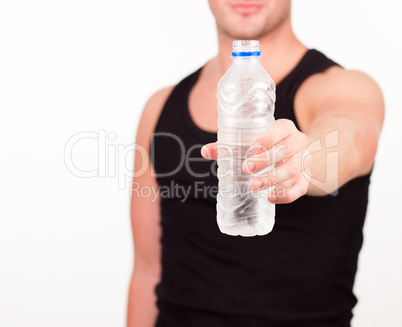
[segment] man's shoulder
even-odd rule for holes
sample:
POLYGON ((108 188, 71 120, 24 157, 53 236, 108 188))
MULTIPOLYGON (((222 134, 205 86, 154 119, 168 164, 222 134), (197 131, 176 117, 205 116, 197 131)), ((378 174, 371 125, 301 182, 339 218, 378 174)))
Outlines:
POLYGON ((356 70, 348 70, 338 66, 332 66, 324 71, 313 75, 306 79, 299 89, 299 97, 303 97, 307 101, 318 104, 329 97, 337 97, 340 99, 349 98, 351 97, 356 99, 377 97, 381 96, 381 91, 379 85, 370 76, 363 72, 356 70))
POLYGON ((146 123, 147 122, 156 120, 159 116, 164 106, 164 105, 172 91, 175 86, 173 85, 172 85, 159 90, 152 95, 148 100, 143 110, 141 118, 142 123, 146 123))
POLYGON ((157 122, 165 103, 168 98, 174 87, 175 86, 168 86, 154 93, 148 100, 144 108, 138 125, 137 134, 137 143, 142 143, 148 147, 149 145, 149 137, 155 128, 157 122))
POLYGON ((192 87, 196 80, 197 80, 202 68, 202 67, 186 76, 181 80, 177 84, 166 87, 154 93, 148 100, 143 110, 142 117, 152 119, 157 119, 161 113, 164 106, 170 95, 172 94, 173 90, 177 90, 177 92, 187 91, 187 89, 192 87))
POLYGON ((152 115, 156 113, 162 109, 167 99, 175 86, 171 84, 171 86, 166 87, 159 90, 152 95, 148 100, 144 108, 143 113, 147 115, 150 114, 152 115))
POLYGON ((299 118, 301 121, 301 125, 306 126, 316 117, 322 115, 336 107, 336 110, 350 110, 353 108, 361 108, 374 105, 379 110, 383 110, 383 98, 381 90, 379 86, 370 76, 363 72, 356 70, 348 70, 338 66, 333 66, 321 72, 312 75, 303 82, 298 91, 295 98, 295 109, 299 114, 299 118))
POLYGON ((339 87, 343 85, 346 87, 363 85, 368 87, 373 85, 373 84, 377 85, 377 83, 368 75, 362 71, 345 69, 339 66, 332 66, 322 72, 311 75, 302 86, 306 88, 320 85, 323 87, 330 85, 337 84, 339 87))

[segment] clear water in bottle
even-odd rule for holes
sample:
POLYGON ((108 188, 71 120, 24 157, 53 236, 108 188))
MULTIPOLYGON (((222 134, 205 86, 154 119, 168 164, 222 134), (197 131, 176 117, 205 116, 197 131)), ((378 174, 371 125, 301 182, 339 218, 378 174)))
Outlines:
POLYGON ((275 84, 260 63, 259 41, 250 40, 233 41, 233 63, 218 84, 218 160, 219 192, 217 198, 217 223, 222 233, 233 235, 249 236, 264 235, 270 232, 273 228, 275 216, 275 206, 266 199, 270 189, 254 193, 249 187, 249 180, 253 177, 242 172, 242 164, 245 159, 252 156, 251 145, 253 140, 271 126, 274 120, 275 84))

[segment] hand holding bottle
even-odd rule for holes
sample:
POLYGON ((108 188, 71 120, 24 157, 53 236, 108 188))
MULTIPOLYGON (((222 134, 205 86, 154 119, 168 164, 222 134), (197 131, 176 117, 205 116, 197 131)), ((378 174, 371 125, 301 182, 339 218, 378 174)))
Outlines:
MULTIPOLYGON (((245 173, 250 175, 258 172, 274 164, 274 169, 273 169, 249 180, 249 186, 252 191, 259 191, 274 186, 276 189, 269 194, 268 199, 271 203, 289 203, 306 194, 309 183, 311 156, 307 149, 308 143, 307 136, 298 130, 292 121, 285 119, 279 119, 273 123, 271 127, 255 139, 252 144, 252 150, 255 154, 243 162, 242 168, 245 173)), ((205 144, 201 152, 204 158, 215 160, 217 159, 217 143, 205 144)))

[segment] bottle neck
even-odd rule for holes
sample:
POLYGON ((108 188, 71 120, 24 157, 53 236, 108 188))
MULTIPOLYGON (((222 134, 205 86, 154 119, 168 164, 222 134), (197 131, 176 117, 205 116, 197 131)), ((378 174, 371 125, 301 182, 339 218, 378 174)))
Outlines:
POLYGON ((233 47, 232 56, 234 64, 255 64, 260 62, 260 56, 261 52, 259 49, 259 41, 255 40, 234 40, 233 43, 233 47))

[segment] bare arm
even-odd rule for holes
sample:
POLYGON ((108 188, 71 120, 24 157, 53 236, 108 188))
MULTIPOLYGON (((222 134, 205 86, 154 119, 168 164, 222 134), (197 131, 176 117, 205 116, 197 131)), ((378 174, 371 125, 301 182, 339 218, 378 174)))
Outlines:
POLYGON ((384 102, 380 88, 369 76, 357 71, 348 71, 338 68, 334 68, 326 73, 316 75, 304 83, 298 93, 295 103, 304 119, 299 119, 301 129, 307 136, 309 145, 308 149, 311 153, 311 178, 308 189, 307 194, 319 196, 333 192, 352 179, 369 173, 373 165, 384 117, 384 102), (303 111, 307 113, 303 116, 303 111))
MULTIPOLYGON (((324 73, 314 75, 304 82, 295 97, 295 110, 301 130, 300 132, 290 120, 284 119, 277 120, 270 129, 259 136, 253 143, 254 156, 246 160, 243 165, 244 172, 251 174, 259 171, 273 164, 277 165, 275 169, 250 180, 250 189, 255 190, 275 186, 276 191, 270 193, 269 200, 274 203, 290 203, 305 194, 320 196, 331 193, 353 178, 367 174, 371 169, 373 164, 384 116, 384 106, 382 94, 377 84, 369 77, 361 72, 349 71, 336 67, 324 73)), ((205 145, 202 151, 203 157, 216 160, 217 154, 215 143, 205 145)))
POLYGON ((161 233, 160 222, 159 199, 153 196, 143 197, 141 190, 142 187, 157 189, 157 184, 151 166, 149 154, 151 135, 154 129, 161 110, 167 97, 171 93, 171 88, 167 88, 158 92, 150 98, 144 109, 138 128, 136 142, 136 146, 144 148, 148 156, 141 156, 137 150, 135 158, 131 205, 131 218, 134 243, 134 268, 130 285, 127 314, 127 327, 151 327, 155 325, 157 313, 156 300, 154 289, 160 278, 160 273, 161 269, 160 264, 161 259, 160 238, 161 233))

